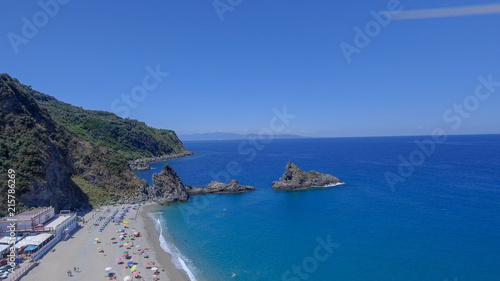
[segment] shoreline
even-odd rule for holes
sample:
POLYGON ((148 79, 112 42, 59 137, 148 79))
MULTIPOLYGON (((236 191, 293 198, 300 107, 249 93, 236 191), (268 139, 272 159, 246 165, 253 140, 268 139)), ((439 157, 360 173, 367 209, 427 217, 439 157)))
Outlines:
POLYGON ((130 167, 132 171, 141 171, 150 170, 151 168, 149 164, 161 162, 176 159, 187 157, 194 155, 196 153, 194 153, 190 151, 184 151, 186 152, 177 153, 166 155, 156 157, 142 158, 137 159, 128 161, 129 167, 130 167))
POLYGON ((156 259, 168 273, 169 280, 178 281, 192 281, 189 277, 187 272, 182 269, 176 267, 172 260, 172 254, 165 251, 162 247, 159 239, 160 233, 156 226, 156 223, 150 215, 148 214, 157 212, 162 206, 155 203, 151 203, 142 207, 139 215, 143 224, 143 228, 146 230, 147 234, 146 238, 149 244, 150 248, 150 252, 153 252, 156 259))
POLYGON ((39 263, 22 277, 20 281, 65 281, 69 280, 80 281, 93 280, 91 281, 109 280, 104 269, 109 266, 119 281, 123 280, 125 276, 131 276, 131 270, 127 269, 126 265, 117 263, 117 258, 123 257, 124 251, 129 251, 129 255, 134 258, 137 266, 137 271, 148 281, 154 279, 153 271, 145 266, 145 262, 155 263, 159 273, 160 280, 181 281, 191 281, 186 272, 176 267, 172 261, 172 256, 161 248, 158 232, 155 223, 148 214, 162 207, 155 203, 146 203, 135 209, 131 208, 124 218, 129 222, 128 228, 123 226, 110 223, 101 232, 99 229, 106 219, 98 219, 102 217, 108 218, 116 211, 120 211, 126 204, 101 206, 101 208, 95 208, 84 216, 86 223, 80 224, 76 231, 72 233, 69 239, 58 242, 48 253, 38 260, 39 263), (121 228, 125 228, 128 233, 141 232, 141 236, 132 238, 133 243, 138 246, 124 247, 117 245, 121 228), (143 257, 139 251, 139 247, 143 249, 149 253, 149 257, 143 257), (73 271, 71 277, 67 274, 69 270, 73 271), (96 243, 97 237, 101 243, 96 243), (80 269, 74 272, 75 267, 80 269))

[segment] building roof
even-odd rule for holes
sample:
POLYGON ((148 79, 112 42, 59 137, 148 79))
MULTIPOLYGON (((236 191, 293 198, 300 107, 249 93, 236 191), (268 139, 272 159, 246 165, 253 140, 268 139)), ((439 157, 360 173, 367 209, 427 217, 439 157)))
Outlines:
MULTIPOLYGON (((3 244, 4 244, 8 245, 10 242, 10 237, 8 236, 6 236, 0 239, 0 245, 3 244)), ((20 240, 21 238, 22 240, 22 236, 17 236, 16 238, 16 242, 20 240)))
POLYGON ((60 225, 62 224, 67 220, 73 216, 71 215, 60 215, 56 217, 56 218, 46 225, 44 227, 48 228, 52 228, 55 229, 60 225))
POLYGON ((49 233, 43 233, 35 236, 28 236, 23 239, 17 243, 16 244, 16 248, 21 248, 27 245, 33 245, 38 246, 48 239, 53 235, 49 233))

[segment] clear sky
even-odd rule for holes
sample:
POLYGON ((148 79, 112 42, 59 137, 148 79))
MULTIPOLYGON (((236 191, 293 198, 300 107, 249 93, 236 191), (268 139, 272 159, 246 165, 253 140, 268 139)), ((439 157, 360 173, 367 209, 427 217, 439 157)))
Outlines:
POLYGON ((428 135, 437 127, 450 134, 500 133, 500 23, 499 2, 474 0, 460 1, 372 0, 368 1, 228 0, 136 1, 54 0, 28 1, 0 0, 0 72, 5 72, 38 90, 65 102, 85 108, 112 111, 120 115, 140 120, 154 127, 173 129, 181 134, 207 132, 257 132, 268 127, 274 115, 273 108, 295 115, 282 132, 321 137, 396 135, 428 135), (480 76, 491 83, 480 83, 480 76))

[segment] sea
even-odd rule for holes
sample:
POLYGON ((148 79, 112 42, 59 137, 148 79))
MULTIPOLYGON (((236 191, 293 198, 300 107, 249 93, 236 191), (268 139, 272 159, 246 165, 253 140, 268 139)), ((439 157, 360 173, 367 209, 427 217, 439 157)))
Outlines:
MULTIPOLYGON (((163 207, 162 212, 150 214, 157 220, 163 249, 173 254, 173 260, 177 267, 185 269, 193 281, 316 280, 322 281, 339 280, 345 281, 404 280, 433 281, 500 280, 500 135, 441 136, 277 139, 256 139, 225 141, 200 141, 183 143, 195 156, 167 161, 176 171, 185 185, 206 186, 213 180, 221 181, 238 180, 241 184, 255 186, 256 190, 241 194, 192 195, 188 203, 163 207), (305 171, 313 170, 334 175, 345 183, 339 186, 298 191, 274 191, 270 184, 282 176, 289 160, 305 171)), ((151 174, 160 172, 165 162, 152 164, 152 170, 136 173, 151 184, 151 174)))

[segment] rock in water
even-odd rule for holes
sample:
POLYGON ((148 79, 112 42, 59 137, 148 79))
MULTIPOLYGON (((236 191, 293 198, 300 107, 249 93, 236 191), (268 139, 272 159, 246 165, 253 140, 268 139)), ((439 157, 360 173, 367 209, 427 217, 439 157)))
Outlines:
POLYGON ((159 174, 155 173, 152 177, 153 187, 151 191, 150 198, 154 201, 160 204, 165 205, 174 204, 188 201, 189 196, 184 185, 181 181, 177 174, 169 164, 165 164, 162 170, 159 174))
POLYGON ((276 190, 304 190, 317 187, 325 187, 339 185, 344 183, 332 175, 320 173, 315 171, 306 172, 299 169, 296 165, 291 162, 288 162, 286 168, 286 170, 282 177, 277 181, 272 181, 272 188, 276 190))
POLYGON ((217 182, 218 181, 213 181, 206 187, 196 187, 186 186, 187 192, 192 195, 207 194, 230 193, 243 193, 251 190, 255 190, 255 187, 251 186, 244 186, 240 184, 237 180, 232 180, 229 184, 217 182))

